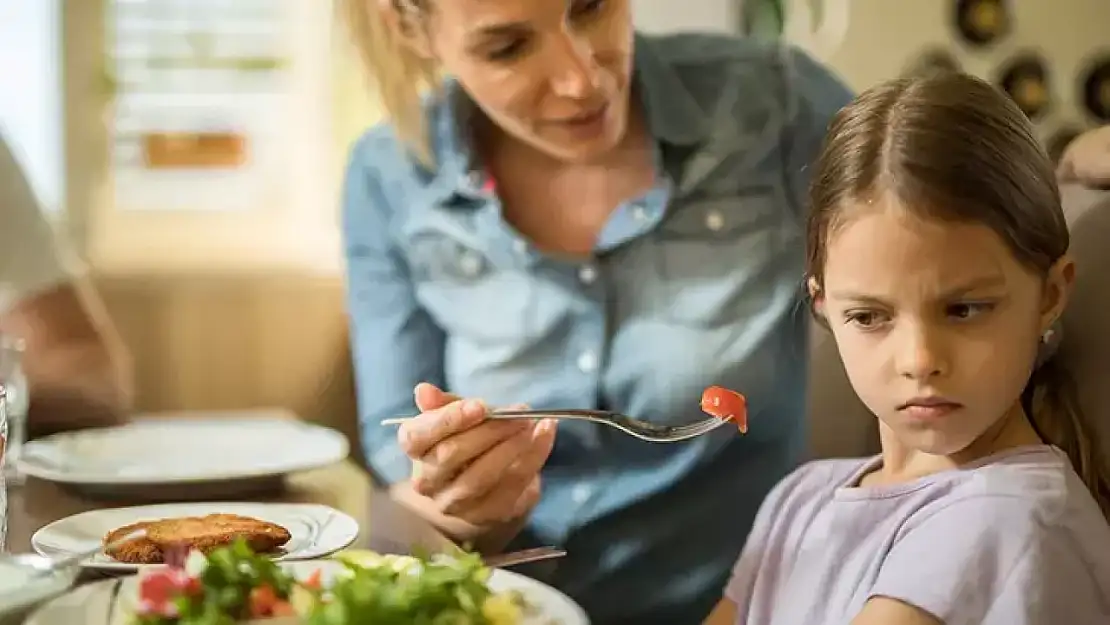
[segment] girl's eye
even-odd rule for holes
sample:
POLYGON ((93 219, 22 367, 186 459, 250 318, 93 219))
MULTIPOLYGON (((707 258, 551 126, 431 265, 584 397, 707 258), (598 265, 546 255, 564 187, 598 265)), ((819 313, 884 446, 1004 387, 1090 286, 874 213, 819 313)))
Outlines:
POLYGON ((949 317, 959 320, 966 320, 991 311, 994 307, 994 303, 961 303, 948 306, 946 312, 949 317))
POLYGON ((866 330, 873 329, 887 320, 885 315, 874 311, 850 311, 845 314, 845 320, 848 324, 857 326, 858 328, 866 330))

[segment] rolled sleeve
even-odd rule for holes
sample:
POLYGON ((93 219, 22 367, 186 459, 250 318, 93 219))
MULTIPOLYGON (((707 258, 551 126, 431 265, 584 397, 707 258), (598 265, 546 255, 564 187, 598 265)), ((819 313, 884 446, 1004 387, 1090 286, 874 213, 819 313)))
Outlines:
POLYGON ((418 302, 405 260, 395 247, 389 232, 389 206, 373 164, 375 159, 373 143, 364 138, 352 151, 345 178, 342 218, 347 275, 348 307, 351 329, 350 334, 362 445, 367 460, 377 480, 390 484, 409 479, 412 464, 399 448, 395 429, 382 427, 381 420, 394 416, 414 413, 413 388, 422 380, 442 385, 444 338, 442 331, 418 302))

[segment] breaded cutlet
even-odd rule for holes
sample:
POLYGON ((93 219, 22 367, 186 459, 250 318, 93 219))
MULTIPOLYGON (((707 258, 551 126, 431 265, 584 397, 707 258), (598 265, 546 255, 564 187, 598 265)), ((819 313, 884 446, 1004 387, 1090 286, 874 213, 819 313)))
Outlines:
MULTIPOLYGON (((105 553, 117 561, 132 564, 156 564, 164 562, 162 550, 147 537, 132 540, 115 547, 107 548, 105 553)), ((148 528, 153 521, 141 521, 108 532, 102 542, 107 545, 135 531, 148 528)))
POLYGON ((184 547, 198 550, 206 554, 217 548, 229 545, 241 538, 257 553, 271 553, 290 541, 291 535, 287 529, 279 525, 258 519, 232 514, 212 514, 201 517, 165 519, 151 523, 146 527, 148 539, 161 550, 184 547))

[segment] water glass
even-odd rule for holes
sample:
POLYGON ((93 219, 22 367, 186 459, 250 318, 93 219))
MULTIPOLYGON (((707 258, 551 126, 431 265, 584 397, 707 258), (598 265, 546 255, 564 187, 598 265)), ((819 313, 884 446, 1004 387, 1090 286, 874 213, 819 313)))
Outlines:
MULTIPOLYGON (((6 483, 4 475, 0 471, 0 554, 5 552, 8 510, 6 483)), ((4 385, 0 382, 0 466, 4 461, 6 450, 6 443, 8 431, 6 392, 4 385)))
POLYGON ((20 456, 27 437, 27 416, 30 402, 27 382, 22 363, 24 350, 24 344, 22 340, 7 336, 0 335, 0 383, 6 391, 7 425, 6 452, 0 464, 0 473, 6 480, 8 486, 15 486, 24 482, 24 476, 16 469, 16 462, 20 456))

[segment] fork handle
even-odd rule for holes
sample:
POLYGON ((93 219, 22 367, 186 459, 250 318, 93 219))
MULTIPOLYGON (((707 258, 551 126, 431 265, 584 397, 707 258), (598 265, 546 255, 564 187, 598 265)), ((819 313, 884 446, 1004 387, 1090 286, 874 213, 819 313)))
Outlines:
MULTIPOLYGON (((576 419, 594 421, 602 421, 611 415, 602 411, 579 409, 529 410, 496 410, 489 413, 490 418, 507 420, 520 419, 542 418, 546 417, 553 418, 576 419)), ((384 419, 379 423, 384 426, 399 425, 411 420, 416 417, 399 417, 384 419)))

